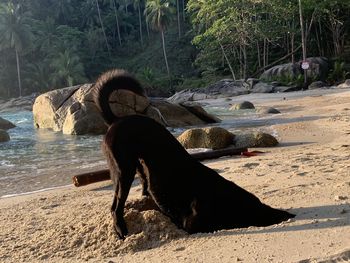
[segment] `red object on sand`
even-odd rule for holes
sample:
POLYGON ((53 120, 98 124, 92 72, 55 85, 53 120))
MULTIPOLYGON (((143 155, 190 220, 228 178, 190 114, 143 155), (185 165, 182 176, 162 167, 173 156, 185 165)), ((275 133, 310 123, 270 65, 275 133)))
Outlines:
POLYGON ((265 153, 261 151, 254 151, 248 152, 250 151, 245 151, 240 154, 243 156, 248 157, 256 156, 259 154, 265 153))

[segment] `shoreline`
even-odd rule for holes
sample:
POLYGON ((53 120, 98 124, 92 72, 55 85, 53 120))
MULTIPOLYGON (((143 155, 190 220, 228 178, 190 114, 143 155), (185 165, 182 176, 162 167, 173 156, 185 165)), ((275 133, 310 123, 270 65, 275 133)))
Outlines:
POLYGON ((136 184, 132 187, 125 215, 130 234, 124 241, 117 240, 113 234, 109 208, 113 197, 109 181, 80 188, 64 188, 26 195, 0 199, 0 236, 0 262, 9 262, 178 262, 318 262, 343 258, 350 260, 350 119, 350 90, 342 90, 332 94, 307 96, 258 102, 250 100, 258 106, 273 106, 283 113, 271 117, 271 128, 277 131, 280 146, 271 148, 254 148, 266 153, 250 158, 228 157, 203 162, 204 164, 216 170, 224 177, 236 183, 256 195, 265 203, 277 208, 285 209, 297 215, 295 219, 265 228, 253 227, 189 235, 178 229, 164 216, 157 211, 144 209, 140 185, 136 184), (281 121, 273 125, 273 120, 281 121))

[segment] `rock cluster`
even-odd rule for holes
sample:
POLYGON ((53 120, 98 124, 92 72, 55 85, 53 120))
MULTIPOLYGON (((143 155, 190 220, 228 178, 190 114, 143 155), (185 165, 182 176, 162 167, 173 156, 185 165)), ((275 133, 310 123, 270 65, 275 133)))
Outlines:
POLYGON ((234 135, 225 129, 220 127, 210 127, 206 128, 196 128, 187 130, 180 135, 177 139, 182 144, 184 148, 188 149, 195 148, 201 148, 220 149, 225 148, 233 144, 234 135))
MULTIPOLYGON (((74 134, 78 135, 85 134, 104 134, 107 128, 101 115, 98 111, 93 101, 92 94, 92 83, 79 86, 69 87, 48 92, 37 97, 33 106, 34 125, 38 128, 47 128, 56 131, 62 131, 66 134, 74 134)), ((193 125, 201 125, 210 122, 216 122, 217 118, 206 113, 204 115, 204 110, 195 106, 187 106, 185 107, 162 100, 151 100, 146 97, 140 96, 125 90, 120 90, 112 93, 110 97, 110 105, 115 115, 122 116, 133 114, 142 114, 153 118, 166 126, 175 127, 193 125)))

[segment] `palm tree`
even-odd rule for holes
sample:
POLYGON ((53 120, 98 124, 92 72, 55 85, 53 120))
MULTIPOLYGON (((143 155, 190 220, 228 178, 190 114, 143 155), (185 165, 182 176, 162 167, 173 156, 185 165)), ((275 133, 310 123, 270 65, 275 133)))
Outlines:
POLYGON ((57 56, 53 61, 51 65, 54 71, 54 76, 53 80, 56 85, 71 86, 86 81, 83 64, 80 61, 79 57, 74 53, 67 50, 63 51, 65 52, 60 52, 57 56))
POLYGON ((54 19, 51 17, 49 17, 42 21, 38 20, 36 24, 34 33, 36 36, 35 40, 36 46, 38 46, 40 50, 47 54, 48 53, 52 50, 52 48, 58 40, 58 37, 57 26, 54 19))
POLYGON ((161 33, 163 52, 167 71, 169 79, 170 79, 170 73, 165 46, 165 42, 164 33, 166 29, 170 22, 171 18, 172 10, 169 4, 170 3, 163 0, 148 0, 146 6, 145 12, 146 14, 147 22, 149 22, 151 27, 161 33))
POLYGON ((19 96, 22 96, 22 89, 20 67, 19 52, 21 52, 26 45, 28 41, 31 37, 31 33, 28 26, 28 13, 20 11, 21 7, 19 4, 15 4, 11 2, 6 3, 8 4, 0 4, 0 51, 8 48, 14 49, 16 58, 17 72, 18 85, 19 91, 19 96))

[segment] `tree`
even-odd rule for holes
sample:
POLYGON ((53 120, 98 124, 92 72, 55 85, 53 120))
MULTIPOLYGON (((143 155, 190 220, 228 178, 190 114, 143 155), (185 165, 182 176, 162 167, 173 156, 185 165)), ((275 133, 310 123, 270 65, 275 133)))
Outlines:
POLYGON ((168 2, 167 2, 163 0, 149 0, 146 5, 146 9, 145 10, 146 16, 150 25, 153 29, 158 31, 161 33, 163 52, 165 62, 168 76, 170 79, 170 73, 166 51, 165 44, 165 40, 164 33, 168 26, 171 20, 172 14, 172 10, 168 2))
POLYGON ((24 46, 27 45, 31 38, 31 32, 29 26, 29 15, 25 12, 21 12, 21 7, 19 4, 15 4, 11 2, 6 3, 8 4, 0 4, 0 50, 3 50, 9 48, 14 50, 16 59, 17 71, 17 77, 19 93, 19 96, 22 96, 22 86, 21 79, 20 60, 19 53, 24 50, 24 46))
POLYGON ((84 74, 84 68, 80 61, 79 57, 75 53, 68 51, 70 50, 66 50, 58 54, 57 55, 52 62, 52 67, 54 71, 54 79, 53 77, 54 83, 58 86, 72 86, 79 83, 86 81, 84 74))

